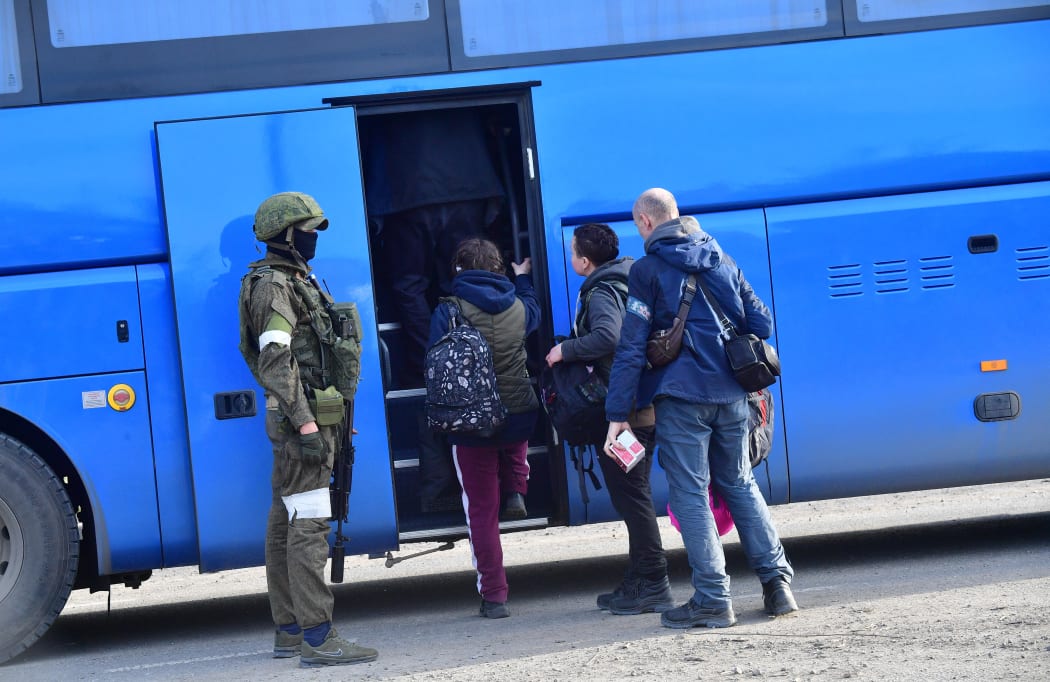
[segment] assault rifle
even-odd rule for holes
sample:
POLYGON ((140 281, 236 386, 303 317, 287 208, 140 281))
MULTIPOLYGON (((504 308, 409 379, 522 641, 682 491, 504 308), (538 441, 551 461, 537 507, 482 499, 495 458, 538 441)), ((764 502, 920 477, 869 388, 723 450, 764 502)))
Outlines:
POLYGON ((331 488, 332 514, 336 521, 335 541, 332 551, 331 579, 332 583, 343 583, 345 551, 345 543, 350 539, 343 535, 343 522, 348 519, 348 510, 355 453, 355 449, 352 441, 353 431, 353 401, 344 401, 344 411, 343 436, 340 450, 333 466, 333 480, 331 488))
MULTIPOLYGON (((343 524, 348 518, 349 497, 351 489, 355 450, 352 439, 353 433, 354 402, 344 398, 344 407, 343 432, 340 449, 335 458, 330 489, 332 518, 336 519, 335 542, 332 549, 331 580, 334 584, 343 582, 345 557, 345 543, 351 539, 343 534, 343 524)), ((323 304, 330 317, 336 337, 349 338, 353 332, 351 322, 342 314, 333 309, 333 300, 330 294, 323 290, 316 276, 312 272, 306 277, 319 293, 323 304)))

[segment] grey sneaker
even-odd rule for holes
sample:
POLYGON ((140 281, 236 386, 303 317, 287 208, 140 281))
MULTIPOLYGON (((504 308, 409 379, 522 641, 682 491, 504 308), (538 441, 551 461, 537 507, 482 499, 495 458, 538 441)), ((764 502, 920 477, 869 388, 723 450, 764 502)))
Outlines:
POLYGON ((661 624, 665 627, 683 629, 695 627, 721 628, 730 627, 737 622, 731 605, 727 605, 724 609, 704 608, 699 605, 691 598, 688 603, 661 613, 661 624))
POLYGON ((669 586, 668 576, 664 576, 661 580, 654 580, 642 578, 625 586, 624 592, 621 596, 612 598, 608 604, 608 609, 611 614, 620 615, 635 615, 654 612, 662 613, 673 608, 674 603, 669 586))
POLYGON ((511 615, 509 608, 505 602, 494 602, 483 599, 479 611, 479 615, 486 618, 494 619, 505 618, 511 615))
POLYGON ((316 647, 312 646, 304 640, 301 647, 300 667, 306 668, 369 662, 376 660, 378 656, 377 650, 367 647, 363 647, 339 637, 336 631, 333 627, 322 643, 316 647))
POLYGON ((294 635, 278 629, 275 632, 273 654, 273 658, 288 658, 300 655, 303 638, 302 631, 294 635))
POLYGON ((516 492, 508 493, 502 509, 501 518, 508 520, 512 520, 523 519, 527 517, 527 510, 524 497, 521 493, 516 492))

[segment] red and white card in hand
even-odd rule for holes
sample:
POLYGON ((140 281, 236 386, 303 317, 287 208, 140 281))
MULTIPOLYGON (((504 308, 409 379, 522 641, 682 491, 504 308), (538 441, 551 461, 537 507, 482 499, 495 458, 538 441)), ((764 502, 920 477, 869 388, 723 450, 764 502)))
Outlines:
POLYGON ((610 448, 618 463, 625 472, 631 471, 638 463, 644 459, 646 452, 644 447, 636 438, 631 431, 626 430, 621 432, 610 448))

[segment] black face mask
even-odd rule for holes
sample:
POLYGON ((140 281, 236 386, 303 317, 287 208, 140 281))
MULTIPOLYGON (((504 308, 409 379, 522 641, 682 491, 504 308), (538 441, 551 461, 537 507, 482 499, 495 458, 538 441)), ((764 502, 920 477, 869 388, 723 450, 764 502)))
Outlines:
POLYGON ((315 256, 318 233, 315 231, 306 231, 294 230, 293 243, 295 249, 303 260, 308 262, 315 256))

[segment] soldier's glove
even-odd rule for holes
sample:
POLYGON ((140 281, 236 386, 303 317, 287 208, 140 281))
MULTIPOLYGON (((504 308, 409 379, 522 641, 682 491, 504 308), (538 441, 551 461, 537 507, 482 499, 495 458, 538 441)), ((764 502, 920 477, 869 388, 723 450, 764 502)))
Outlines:
POLYGON ((304 465, 311 466, 319 466, 322 464, 324 455, 324 444, 320 431, 311 433, 299 435, 299 439, 304 465))

